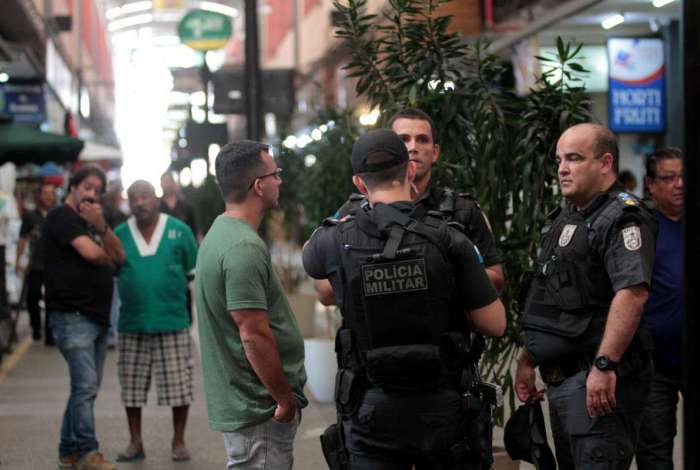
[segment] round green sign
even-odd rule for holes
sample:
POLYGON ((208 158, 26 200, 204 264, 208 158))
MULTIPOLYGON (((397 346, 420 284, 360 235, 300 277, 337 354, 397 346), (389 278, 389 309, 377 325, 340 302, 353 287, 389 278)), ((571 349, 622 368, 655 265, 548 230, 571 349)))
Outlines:
POLYGON ((219 49, 225 46, 232 33, 232 29, 231 22, 229 17, 220 13, 196 9, 188 12, 178 24, 178 35, 183 43, 193 49, 201 51, 206 51, 219 49))

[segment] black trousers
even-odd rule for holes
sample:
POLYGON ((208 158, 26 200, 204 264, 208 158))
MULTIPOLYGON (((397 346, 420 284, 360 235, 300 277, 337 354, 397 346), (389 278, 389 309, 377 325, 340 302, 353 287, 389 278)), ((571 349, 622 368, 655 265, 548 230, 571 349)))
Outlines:
POLYGON ((415 465, 416 470, 444 470, 464 468, 464 464, 456 462, 449 448, 460 440, 460 434, 462 415, 460 396, 456 390, 442 390, 427 392, 386 392, 378 388, 371 388, 366 392, 358 409, 354 414, 343 419, 342 423, 346 446, 350 455, 350 466, 352 470, 409 470, 415 465))
POLYGON ((667 371, 657 368, 643 415, 638 446, 636 456, 637 465, 640 470, 673 470, 673 450, 677 427, 676 417, 679 395, 682 391, 682 383, 680 372, 667 371))
MULTIPOLYGON (((41 308, 39 303, 42 298, 43 274, 41 270, 32 269, 27 272, 25 280, 27 292, 26 304, 30 319, 33 336, 35 340, 41 339, 42 335, 41 308)), ((43 329, 44 338, 50 343, 52 339, 48 316, 48 311, 46 311, 46 316, 43 329)))
POLYGON ((630 467, 637 443, 642 414, 648 395, 654 367, 649 363, 645 369, 627 377, 618 377, 616 388, 616 407, 612 414, 595 418, 589 417, 586 405, 586 386, 587 372, 582 371, 557 385, 549 385, 547 390, 552 428, 555 444, 557 465, 560 470, 625 470, 630 467))

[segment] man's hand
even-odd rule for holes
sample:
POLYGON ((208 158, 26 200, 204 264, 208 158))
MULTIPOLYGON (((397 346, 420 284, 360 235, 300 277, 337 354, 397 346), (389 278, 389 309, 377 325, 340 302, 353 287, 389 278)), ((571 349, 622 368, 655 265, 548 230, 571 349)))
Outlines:
POLYGON ((593 366, 588 376, 586 383, 586 399, 587 409, 590 417, 596 417, 611 414, 616 405, 615 393, 617 376, 614 371, 602 371, 593 366))
POLYGON ((84 219, 99 232, 103 232, 106 230, 107 226, 103 216, 102 206, 100 204, 84 201, 79 204, 78 211, 79 215, 84 219))
POLYGON ((17 263, 15 269, 16 275, 21 278, 24 275, 25 269, 21 264, 22 263, 17 263))
POLYGON ((519 359, 518 358, 515 381, 515 390, 519 400, 523 402, 533 399, 540 401, 544 398, 544 390, 537 390, 535 383, 535 366, 527 353, 524 350, 519 359))
POLYGON ((274 420, 279 422, 286 423, 290 422, 295 417, 297 409, 296 401, 292 399, 290 403, 278 403, 273 416, 274 420))

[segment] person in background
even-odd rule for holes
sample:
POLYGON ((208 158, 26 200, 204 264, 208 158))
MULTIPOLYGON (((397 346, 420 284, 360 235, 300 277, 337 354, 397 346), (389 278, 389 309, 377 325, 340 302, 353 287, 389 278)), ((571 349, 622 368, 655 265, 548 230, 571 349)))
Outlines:
MULTIPOLYGON (((44 283, 43 278, 44 264, 41 234, 45 218, 49 210, 56 204, 56 188, 53 184, 42 182, 34 192, 35 209, 25 213, 22 220, 16 254, 16 271, 19 278, 24 275, 27 309, 29 313, 33 339, 38 342, 42 339, 41 312, 40 302, 43 298, 42 288, 44 283), (26 269, 21 263, 27 244, 29 244, 29 255, 26 269)), ((48 310, 45 310, 44 333, 44 341, 47 346, 55 345, 50 329, 48 310)))
POLYGON ((163 191, 163 195, 160 200, 160 212, 171 215, 183 221, 189 226, 195 237, 199 236, 196 226, 195 212, 193 206, 182 197, 180 187, 175 178, 173 172, 165 172, 161 177, 161 187, 163 191))
POLYGON ((682 385, 683 303, 683 238, 682 234, 684 190, 683 176, 684 172, 682 154, 678 149, 669 148, 656 151, 650 155, 647 162, 645 182, 654 205, 653 213, 659 225, 659 231, 656 244, 656 254, 652 277, 651 292, 644 311, 644 320, 654 340, 654 362, 655 374, 643 416, 636 458, 638 469, 643 470, 673 470, 673 449, 677 426, 676 417, 679 393, 683 393, 682 385))
POLYGON ((634 193, 638 185, 637 179, 633 173, 629 170, 622 170, 618 178, 619 183, 623 186, 625 190, 629 192, 634 193))
POLYGON ((138 180, 129 187, 128 196, 132 217, 114 231, 124 247, 125 261, 118 274, 118 287, 122 302, 119 320, 119 350, 118 371, 130 434, 130 441, 125 451, 117 457, 117 462, 129 462, 145 458, 141 429, 142 407, 146 404, 151 376, 155 376, 159 405, 172 407, 174 433, 171 457, 173 461, 185 461, 191 459, 184 438, 189 406, 193 400, 192 379, 193 360, 192 345, 189 329, 191 325, 186 302, 187 283, 194 273, 197 247, 194 236, 188 226, 176 218, 160 213, 154 187, 146 181, 138 180))
POLYGON ((107 345, 114 271, 124 261, 124 252, 121 243, 104 219, 100 199, 106 184, 104 172, 97 165, 84 165, 70 178, 68 192, 65 202, 47 213, 42 235, 44 250, 46 297, 52 331, 57 346, 67 363, 70 376, 70 392, 61 427, 59 450, 59 465, 63 468, 74 468, 78 470, 115 470, 115 466, 100 453, 95 428, 94 404, 100 387, 107 345))
MULTIPOLYGON (((116 179, 108 183, 107 190, 102 198, 103 204, 103 212, 105 220, 109 225, 112 230, 127 220, 128 216, 123 204, 124 201, 122 195, 123 187, 120 180, 116 179)), ((108 348, 114 348, 117 342, 118 334, 117 327, 121 302, 117 285, 117 279, 115 276, 113 295, 110 310, 110 317, 111 325, 108 337, 108 348)))

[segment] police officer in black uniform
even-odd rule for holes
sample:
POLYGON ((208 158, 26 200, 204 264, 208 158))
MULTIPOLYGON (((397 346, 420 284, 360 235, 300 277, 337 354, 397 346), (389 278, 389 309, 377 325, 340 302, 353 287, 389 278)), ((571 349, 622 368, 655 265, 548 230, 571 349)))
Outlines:
MULTIPOLYGON (((413 215, 419 219, 431 210, 440 211, 447 220, 458 222, 462 227, 464 234, 471 240, 481 253, 489 277, 498 291, 502 289, 504 282, 502 266, 502 256, 498 249, 487 218, 471 194, 457 191, 449 188, 438 188, 430 184, 431 170, 439 158, 440 148, 432 119, 422 110, 414 108, 405 108, 392 116, 389 121, 389 126, 404 142, 409 153, 409 157, 416 167, 416 176, 413 183, 411 195, 418 209, 413 215)), ((352 194, 334 216, 339 219, 367 205, 366 196, 360 193, 352 194)), ((317 281, 316 286, 320 300, 327 305, 335 303, 330 287, 326 281, 317 281)))
POLYGON ((401 139, 393 131, 379 128, 360 137, 352 151, 353 182, 368 197, 369 207, 341 220, 327 219, 304 247, 303 260, 306 271, 316 279, 329 279, 343 315, 343 324, 336 338, 339 368, 336 384, 336 403, 339 415, 339 426, 333 428, 346 450, 339 451, 324 440, 324 451, 331 467, 370 470, 437 469, 468 468, 469 449, 465 445, 465 397, 459 392, 463 362, 468 355, 469 328, 482 334, 500 336, 505 328, 504 308, 488 278, 472 243, 459 231, 448 226, 440 213, 428 213, 420 222, 411 216, 416 208, 410 201, 411 183, 415 174, 415 168, 401 139))
POLYGON ((557 143, 558 177, 565 204, 551 214, 542 231, 541 250, 537 260, 522 319, 526 346, 519 360, 516 375, 516 391, 520 399, 541 398, 544 392, 535 388, 535 367, 539 367, 546 389, 559 469, 625 469, 630 467, 637 440, 641 414, 648 393, 653 367, 650 357, 651 343, 649 335, 640 324, 643 306, 648 296, 654 258, 656 225, 652 215, 638 199, 616 184, 617 145, 615 137, 609 129, 595 124, 582 124, 566 129, 557 143))

